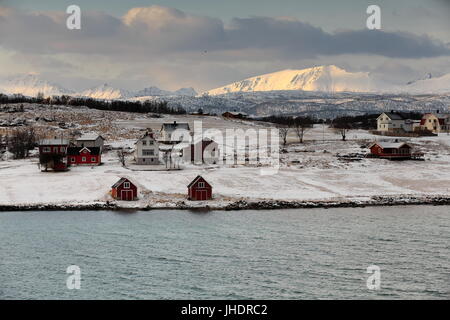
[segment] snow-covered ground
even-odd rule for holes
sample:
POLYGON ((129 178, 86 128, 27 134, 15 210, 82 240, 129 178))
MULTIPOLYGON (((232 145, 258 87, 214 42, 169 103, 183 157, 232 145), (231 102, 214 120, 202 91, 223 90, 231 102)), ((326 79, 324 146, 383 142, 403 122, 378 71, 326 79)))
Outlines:
MULTIPOLYGON (((444 133, 438 137, 414 138, 409 140, 416 149, 426 153, 426 161, 392 161, 377 159, 365 159, 349 162, 337 159, 336 154, 365 153, 369 151, 361 147, 376 139, 395 139, 391 137, 373 136, 366 131, 360 130, 351 131, 346 142, 340 141, 340 136, 328 128, 318 125, 306 132, 304 144, 296 143, 295 133, 291 133, 286 153, 281 153, 281 167, 277 173, 272 175, 261 175, 260 168, 242 165, 204 166, 187 166, 183 170, 165 171, 135 171, 121 166, 114 151, 104 154, 103 159, 104 164, 98 167, 72 167, 68 172, 41 172, 37 165, 37 158, 0 161, 0 205, 34 205, 43 204, 66 205, 84 204, 113 201, 109 193, 112 185, 121 177, 130 178, 139 188, 139 202, 117 202, 124 207, 171 207, 182 201, 189 206, 214 206, 218 207, 241 200, 250 201, 278 200, 295 201, 331 201, 364 200, 376 196, 394 196, 401 197, 407 195, 450 197, 450 136, 444 133), (214 200, 206 202, 192 202, 186 200, 187 186, 200 173, 213 187, 214 200)), ((163 119, 154 119, 154 123, 149 124, 148 119, 135 121, 119 121, 118 127, 159 126, 163 119)), ((212 117, 207 127, 215 123, 224 127, 238 124, 244 127, 251 127, 250 124, 226 121, 212 117)), ((124 139, 113 142, 107 141, 114 146, 132 145, 133 139, 124 139)))

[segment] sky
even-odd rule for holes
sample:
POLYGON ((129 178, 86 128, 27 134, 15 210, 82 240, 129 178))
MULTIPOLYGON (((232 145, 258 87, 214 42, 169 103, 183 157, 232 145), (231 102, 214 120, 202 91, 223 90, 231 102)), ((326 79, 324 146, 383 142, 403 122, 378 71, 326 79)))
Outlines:
POLYGON ((428 73, 437 76, 450 72, 450 0, 379 0, 375 1, 355 0, 326 1, 276 0, 166 0, 162 1, 136 0, 0 0, 0 78, 4 79, 23 74, 33 73, 42 78, 74 90, 81 90, 106 83, 121 88, 133 90, 154 86, 169 90, 191 87, 200 92, 253 76, 285 69, 300 69, 314 66, 333 64, 352 72, 359 71, 369 72, 376 78, 386 83, 399 84, 424 77, 428 73), (66 8, 74 3, 81 8, 81 30, 69 30, 66 26, 66 8), (366 28, 367 6, 376 3, 381 9, 381 30, 370 30, 366 28))

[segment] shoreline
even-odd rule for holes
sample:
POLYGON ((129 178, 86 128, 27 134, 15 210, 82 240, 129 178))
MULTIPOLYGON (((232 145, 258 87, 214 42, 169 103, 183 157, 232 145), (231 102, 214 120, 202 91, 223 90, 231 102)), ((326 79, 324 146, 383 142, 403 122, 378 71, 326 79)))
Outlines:
POLYGON ((387 206, 424 205, 443 206, 450 205, 450 195, 432 196, 414 196, 373 196, 369 199, 363 200, 358 200, 350 198, 337 201, 326 200, 304 201, 270 200, 240 200, 224 204, 210 202, 209 204, 201 205, 189 205, 184 201, 177 202, 172 205, 160 206, 151 205, 125 206, 123 202, 115 202, 111 201, 90 203, 91 204, 35 204, 13 205, 0 205, 0 212, 35 211, 100 211, 104 210, 117 211, 140 211, 163 210, 215 211, 267 210, 285 209, 340 208, 357 208, 387 206))

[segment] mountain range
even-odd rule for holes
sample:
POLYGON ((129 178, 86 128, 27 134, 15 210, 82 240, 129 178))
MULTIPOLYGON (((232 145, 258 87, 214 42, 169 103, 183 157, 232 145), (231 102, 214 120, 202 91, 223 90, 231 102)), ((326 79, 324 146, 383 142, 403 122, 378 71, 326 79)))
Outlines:
POLYGON ((156 87, 150 87, 137 91, 131 91, 119 88, 115 88, 107 84, 100 85, 93 88, 78 92, 64 88, 58 85, 42 79, 32 74, 27 74, 7 79, 6 81, 0 82, 0 93, 11 94, 22 94, 26 96, 35 96, 39 93, 41 93, 45 96, 62 95, 67 95, 100 99, 112 100, 117 99, 130 99, 149 96, 159 97, 160 96, 196 96, 197 92, 192 88, 184 88, 174 91, 162 90, 156 87))
POLYGON ((239 92, 257 92, 286 90, 307 91, 331 93, 336 92, 381 93, 404 93, 421 94, 450 93, 450 73, 434 79, 430 73, 422 79, 408 82, 403 85, 388 85, 376 79, 368 72, 349 72, 343 69, 333 65, 327 65, 297 70, 290 69, 257 76, 249 78, 207 91, 205 94, 212 95, 220 95, 239 92))
MULTIPOLYGON (((221 87, 204 92, 201 96, 217 96, 238 93, 297 91, 302 92, 312 92, 335 93, 339 92, 360 93, 375 93, 380 94, 384 93, 403 94, 437 94, 450 93, 450 73, 439 77, 433 77, 430 73, 418 80, 407 82, 403 85, 388 85, 381 81, 376 79, 368 72, 349 72, 332 64, 304 69, 289 69, 257 76, 238 81, 221 87)), ((0 83, 0 93, 13 94, 22 94, 28 96, 35 96, 41 92, 44 96, 61 95, 67 95, 109 100, 118 99, 136 99, 148 97, 195 97, 198 93, 192 88, 184 88, 174 91, 163 90, 153 86, 141 90, 131 91, 104 84, 81 92, 76 92, 39 78, 35 75, 30 74, 11 78, 0 83)))

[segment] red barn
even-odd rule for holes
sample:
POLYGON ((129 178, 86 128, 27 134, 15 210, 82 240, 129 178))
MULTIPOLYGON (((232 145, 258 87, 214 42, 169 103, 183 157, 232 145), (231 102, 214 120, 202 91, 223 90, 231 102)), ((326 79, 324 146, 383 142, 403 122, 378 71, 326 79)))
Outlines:
POLYGON ((64 139, 44 139, 39 142, 39 161, 41 168, 42 166, 46 172, 49 168, 58 171, 62 171, 67 170, 68 165, 67 160, 67 149, 69 144, 68 140, 64 139))
POLYGON ((411 151, 412 147, 406 143, 402 142, 398 142, 397 140, 394 142, 376 142, 372 144, 369 148, 371 150, 371 154, 377 157, 391 159, 411 159, 412 155, 411 151))
POLYGON ((200 201, 208 200, 212 199, 212 187, 204 178, 199 175, 188 185, 188 198, 189 200, 200 201))
POLYGON ((101 162, 101 151, 100 147, 69 147, 67 151, 68 153, 68 163, 71 165, 99 165, 101 162))
POLYGON ((122 178, 112 186, 112 192, 111 190, 112 197, 118 200, 131 201, 137 199, 137 188, 131 181, 126 178, 122 178))

